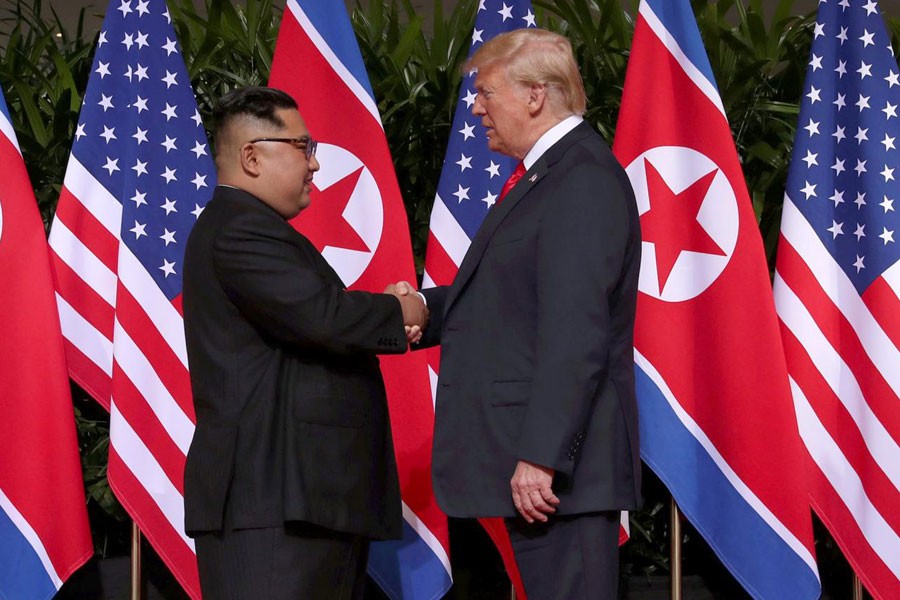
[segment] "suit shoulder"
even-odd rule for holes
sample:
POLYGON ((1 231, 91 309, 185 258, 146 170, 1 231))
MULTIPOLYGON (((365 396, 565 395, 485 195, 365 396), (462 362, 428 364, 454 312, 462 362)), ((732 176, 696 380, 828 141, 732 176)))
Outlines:
POLYGON ((570 146, 550 170, 546 189, 551 190, 554 199, 552 212, 571 214, 580 218, 591 219, 594 214, 599 219, 606 219, 610 210, 623 215, 636 209, 633 189, 626 173, 605 142, 597 133, 570 146))
POLYGON ((563 158, 587 161, 615 167, 621 168, 619 163, 613 154, 609 145, 598 133, 591 129, 589 133, 583 136, 568 148, 563 158))
POLYGON ((566 150, 556 165, 556 175, 564 181, 582 185, 591 185, 595 191, 604 190, 612 191, 621 188, 630 193, 631 187, 627 175, 607 144, 601 137, 597 135, 590 139, 574 144, 566 150))
POLYGON ((197 227, 201 224, 201 219, 205 220, 208 226, 214 227, 216 231, 216 239, 227 240, 233 236, 244 237, 248 235, 289 240, 303 237, 288 222, 259 200, 246 194, 242 196, 223 194, 215 197, 199 217, 197 227))

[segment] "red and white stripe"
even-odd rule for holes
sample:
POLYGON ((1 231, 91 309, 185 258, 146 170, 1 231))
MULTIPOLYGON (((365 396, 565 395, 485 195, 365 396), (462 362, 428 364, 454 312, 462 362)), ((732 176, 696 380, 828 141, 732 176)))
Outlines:
POLYGON ((816 468, 813 476, 812 505, 841 544, 852 566, 870 592, 877 598, 900 598, 900 449, 900 262, 893 266, 860 295, 821 242, 812 227, 789 198, 785 199, 775 285, 776 306, 781 323, 800 433, 816 468))
POLYGON ((167 299, 137 258, 120 239, 122 205, 72 155, 68 165, 58 209, 49 239, 55 271, 58 307, 71 377, 111 411, 109 481, 119 500, 173 570, 175 576, 194 599, 201 597, 192 540, 184 534, 183 473, 185 457, 195 428, 182 319, 178 307, 167 299))

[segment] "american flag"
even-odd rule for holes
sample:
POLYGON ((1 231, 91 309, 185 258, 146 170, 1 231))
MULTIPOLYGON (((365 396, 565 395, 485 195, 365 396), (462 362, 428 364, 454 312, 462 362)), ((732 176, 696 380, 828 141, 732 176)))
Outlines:
MULTIPOLYGON (((479 119, 470 113, 476 97, 474 86, 475 73, 464 74, 447 151, 430 220, 430 233, 427 246, 423 287, 450 285, 472 240, 490 208, 495 204, 505 181, 515 168, 518 160, 488 151, 485 130, 479 119)), ((486 41, 503 32, 536 25, 530 1, 511 0, 509 4, 498 0, 481 0, 477 14, 469 54, 473 53, 486 41)), ((428 362, 437 370, 439 352, 429 350, 432 355, 428 362)))
POLYGON ((6 283, 0 291, 0 332, 0 412, 4 417, 0 423, 0 599, 43 600, 53 597, 68 577, 93 555, 74 419, 45 232, 4 98, 0 91, 0 163, 4 168, 4 177, 0 181, 0 281, 6 283))
POLYGON ((819 598, 821 588, 815 561, 811 515, 805 496, 804 451, 796 423, 764 250, 731 131, 689 0, 642 0, 639 7, 613 150, 631 179, 641 216, 642 256, 635 328, 635 357, 642 458, 666 484, 684 513, 753 598, 794 600, 819 598))
POLYGON ((99 39, 50 239, 56 276, 57 297, 70 376, 111 412, 108 480, 116 496, 189 594, 198 599, 200 595, 193 542, 184 534, 183 471, 185 457, 195 428, 181 311, 182 261, 187 234, 210 197, 216 179, 204 129, 164 0, 115 0, 109 5, 99 39))
POLYGON ((874 0, 820 1, 785 198, 777 261, 775 291, 800 433, 812 458, 811 503, 874 598, 900 598, 900 446, 900 300, 900 203, 900 123, 900 74, 878 6, 874 0))

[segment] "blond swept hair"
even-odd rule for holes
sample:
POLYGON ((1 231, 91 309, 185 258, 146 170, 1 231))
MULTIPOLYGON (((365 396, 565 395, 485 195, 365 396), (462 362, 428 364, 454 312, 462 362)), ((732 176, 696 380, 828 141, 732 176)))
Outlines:
POLYGON ((547 94, 557 110, 580 116, 584 114, 586 107, 586 96, 582 80, 575 60, 570 42, 564 36, 545 30, 532 28, 514 30, 497 36, 482 45, 463 67, 465 72, 488 68, 498 64, 503 66, 508 77, 511 81, 527 85, 542 84, 554 93, 547 94))

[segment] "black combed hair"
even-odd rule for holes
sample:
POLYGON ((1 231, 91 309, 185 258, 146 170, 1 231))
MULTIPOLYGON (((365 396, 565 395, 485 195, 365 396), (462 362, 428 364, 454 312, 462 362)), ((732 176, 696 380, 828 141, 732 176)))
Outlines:
POLYGON ((276 127, 283 127, 284 123, 277 114, 277 110, 288 109, 297 109, 297 104, 293 98, 283 91, 267 87, 245 87, 230 92, 221 98, 213 113, 213 121, 217 132, 233 118, 240 116, 250 116, 270 124, 276 127))

